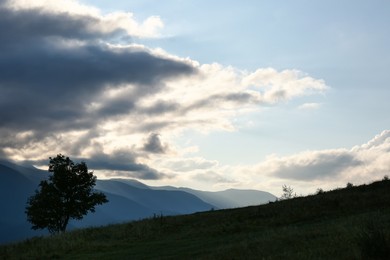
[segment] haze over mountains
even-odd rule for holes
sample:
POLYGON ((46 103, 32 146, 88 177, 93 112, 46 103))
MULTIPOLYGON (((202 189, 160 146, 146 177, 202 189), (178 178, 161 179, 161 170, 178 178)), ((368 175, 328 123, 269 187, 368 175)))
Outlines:
MULTIPOLYGON (((80 221, 70 221, 69 229, 91 226, 97 226, 134 220, 150 217, 156 214, 170 215, 187 214, 214 209, 231 208, 262 204, 277 199, 274 195, 266 192, 251 190, 237 190, 233 189, 217 192, 210 192, 195 190, 187 188, 163 187, 151 187, 135 180, 127 179, 112 179, 108 180, 98 180, 95 188, 105 193, 110 202, 96 207, 96 213, 90 213, 80 221)), ((0 160, 0 206, 1 210, 0 219, 0 244, 19 240, 38 235, 46 234, 46 232, 31 230, 31 224, 27 222, 25 211, 27 200, 36 190, 40 181, 47 178, 50 173, 30 166, 23 166, 0 160)))

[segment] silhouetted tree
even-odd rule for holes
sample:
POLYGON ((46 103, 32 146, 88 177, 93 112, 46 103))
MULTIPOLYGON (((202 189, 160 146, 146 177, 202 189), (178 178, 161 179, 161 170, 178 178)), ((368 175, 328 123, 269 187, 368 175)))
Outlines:
POLYGON ((35 194, 28 199, 28 205, 26 208, 27 219, 33 225, 31 229, 43 229, 48 228, 50 233, 54 233, 65 232, 67 226, 70 219, 75 219, 80 220, 89 212, 95 212, 95 206, 108 202, 107 198, 103 193, 94 191, 93 188, 96 183, 96 177, 92 172, 88 172, 87 165, 83 162, 75 164, 70 158, 60 154, 53 158, 50 157, 49 172, 53 173, 48 180, 41 181, 39 185, 40 189, 35 192, 35 194))

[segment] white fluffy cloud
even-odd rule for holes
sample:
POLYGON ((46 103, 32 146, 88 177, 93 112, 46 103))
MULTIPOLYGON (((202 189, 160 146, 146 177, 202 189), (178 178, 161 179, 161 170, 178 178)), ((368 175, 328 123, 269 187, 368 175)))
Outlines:
POLYGON ((253 165, 222 165, 215 161, 210 161, 200 157, 196 157, 155 162, 157 167, 171 173, 178 180, 189 183, 194 187, 202 187, 205 183, 210 184, 215 190, 234 187, 241 188, 253 187, 271 192, 277 195, 282 192, 281 187, 285 184, 291 186, 299 194, 305 194, 314 193, 318 187, 326 190, 344 186, 349 182, 356 184, 362 184, 381 179, 386 175, 390 175, 390 129, 381 133, 365 144, 356 146, 351 149, 337 149, 314 151, 308 151, 286 156, 271 155, 263 161, 253 165))
POLYGON ((260 90, 262 94, 262 101, 266 103, 273 104, 282 101, 288 100, 295 97, 326 91, 327 87, 324 81, 322 80, 315 79, 298 70, 286 70, 279 72, 272 68, 267 68, 263 69, 259 69, 243 78, 243 84, 246 86, 252 86, 255 88, 260 90))
POLYGON ((258 170, 261 173, 280 178, 285 179, 308 181, 319 179, 328 180, 332 178, 339 178, 342 173, 352 167, 359 166, 361 162, 354 157, 348 150, 342 149, 336 150, 314 151, 305 152, 285 157, 269 156, 265 162, 259 165, 258 170))
POLYGON ((305 103, 301 105, 297 108, 299 109, 304 110, 314 110, 320 108, 322 104, 318 103, 305 103))
POLYGON ((360 184, 382 179, 386 175, 390 174, 390 131, 386 130, 381 133, 365 144, 353 147, 352 149, 339 149, 315 151, 308 151, 288 156, 281 157, 274 155, 269 157, 259 164, 236 169, 237 175, 239 171, 248 172, 247 176, 252 182, 267 177, 268 186, 268 190, 277 190, 281 187, 282 183, 298 187, 299 192, 306 193, 314 192, 318 187, 327 188, 343 187, 349 182, 356 184, 360 184))
MULTIPOLYGON (((232 67, 225 67, 219 64, 205 64, 199 65, 196 61, 191 61, 198 73, 189 77, 183 77, 166 83, 166 88, 159 95, 151 96, 142 100, 140 105, 146 108, 150 108, 160 105, 160 111, 164 112, 164 116, 159 115, 160 125, 171 125, 174 129, 195 128, 203 131, 218 130, 233 130, 232 120, 235 116, 257 110, 264 105, 275 105, 282 102, 286 102, 294 98, 306 95, 322 93, 328 89, 323 80, 315 79, 301 72, 294 70, 277 71, 271 68, 259 69, 254 72, 242 71, 232 67)), ((155 120, 153 117, 148 120, 155 120)))

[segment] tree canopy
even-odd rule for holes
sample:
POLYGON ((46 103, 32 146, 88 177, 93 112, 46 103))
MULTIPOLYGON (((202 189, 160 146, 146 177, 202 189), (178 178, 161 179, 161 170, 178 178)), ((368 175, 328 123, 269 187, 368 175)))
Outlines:
POLYGON ((35 192, 35 194, 28 199, 28 204, 26 208, 27 219, 33 225, 31 229, 48 229, 50 233, 54 233, 65 232, 70 219, 75 219, 80 220, 89 212, 95 212, 95 206, 108 202, 105 194, 92 190, 96 183, 96 177, 93 173, 88 171, 88 168, 85 162, 75 163, 67 157, 59 153, 55 158, 49 157, 49 172, 52 172, 48 180, 41 181, 39 185, 40 189, 35 192))

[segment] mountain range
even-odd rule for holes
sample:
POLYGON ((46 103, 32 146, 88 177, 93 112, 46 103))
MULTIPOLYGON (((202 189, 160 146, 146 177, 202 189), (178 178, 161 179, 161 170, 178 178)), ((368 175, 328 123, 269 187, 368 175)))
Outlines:
MULTIPOLYGON (((81 221, 74 220, 69 223, 69 229, 80 228, 91 226, 99 226, 147 218, 156 215, 179 215, 215 209, 235 208, 262 204, 277 199, 274 195, 267 192, 252 190, 241 190, 231 189, 223 191, 213 192, 203 191, 186 188, 178 188, 169 186, 159 187, 148 186, 136 180, 128 179, 109 179, 107 180, 97 180, 95 189, 105 193, 110 202, 96 207, 96 212, 87 214, 81 221)), ((31 224, 27 222, 25 211, 28 198, 33 195, 41 180, 47 179, 49 172, 37 169, 31 166, 19 165, 4 161, 0 161, 0 207, 3 211, 0 215, 0 243, 7 243, 39 235, 44 235, 48 232, 31 230, 31 224)))

